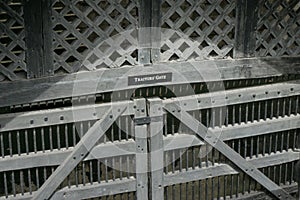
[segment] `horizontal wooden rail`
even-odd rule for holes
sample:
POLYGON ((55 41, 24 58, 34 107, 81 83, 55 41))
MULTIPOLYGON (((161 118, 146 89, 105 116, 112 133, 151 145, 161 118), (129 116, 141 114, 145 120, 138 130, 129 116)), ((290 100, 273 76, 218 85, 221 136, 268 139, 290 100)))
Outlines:
MULTIPOLYGON (((210 178, 227 175, 238 174, 238 171, 227 164, 216 164, 214 165, 210 165, 209 167, 205 167, 201 168, 197 167, 195 169, 189 168, 188 172, 184 168, 182 172, 176 171, 172 173, 165 174, 164 179, 164 186, 172 185, 182 183, 206 179, 206 178, 210 178)), ((267 167, 295 161, 299 159, 299 153, 290 151, 289 152, 285 152, 264 156, 256 158, 248 159, 247 160, 256 167, 259 168, 267 167)))
POLYGON ((254 102, 272 99, 281 98, 300 95, 300 81, 291 81, 282 83, 278 83, 260 86, 249 87, 240 89, 236 89, 220 91, 213 91, 209 93, 179 97, 167 99, 163 101, 164 105, 172 104, 175 102, 180 106, 182 110, 189 111, 208 108, 217 107, 224 107, 230 105, 246 103, 254 102))
MULTIPOLYGON (((114 105, 127 104, 127 110, 122 115, 134 115, 133 101, 119 101, 121 102, 108 103, 61 108, 38 111, 33 111, 21 113, 4 114, 0 115, 0 132, 30 128, 33 128, 75 122, 98 119, 104 114, 106 110, 114 105)), ((202 94, 168 99, 163 101, 164 105, 177 101, 181 108, 186 111, 216 107, 260 101, 264 100, 294 96, 300 95, 300 81, 290 81, 290 82, 271 84, 270 85, 258 86, 240 89, 235 89, 217 92, 211 92, 207 94, 202 94)))
MULTIPOLYGON (((71 199, 69 200, 78 199, 82 199, 96 197, 100 196, 113 195, 122 193, 127 192, 131 192, 136 191, 136 181, 134 177, 130 177, 129 179, 125 178, 121 180, 117 179, 115 181, 96 183, 92 185, 79 185, 79 187, 65 188, 59 190, 55 193, 51 199, 52 200, 71 199)), ((35 192, 31 193, 33 194, 25 193, 24 195, 18 194, 16 197, 10 196, 8 198, 4 197, 0 197, 0 200, 30 200, 32 199, 35 192)))
POLYGON ((167 85, 214 81, 225 80, 233 80, 272 77, 291 74, 300 74, 300 57, 283 57, 281 58, 256 58, 229 60, 215 60, 168 63, 160 63, 145 67, 141 71, 141 66, 127 67, 109 70, 101 70, 89 72, 82 72, 75 74, 43 78, 39 79, 9 82, 0 83, 0 107, 22 104, 46 101, 48 100, 59 99, 84 95, 92 95, 96 93, 100 93, 123 90, 134 89, 150 85, 128 85, 128 76, 144 75, 149 74, 155 74, 159 72, 170 72, 173 74, 172 81, 168 82, 152 84, 154 85, 167 85))
MULTIPOLYGON (((220 128, 218 127, 210 130, 217 133, 221 131, 220 139, 224 141, 249 137, 277 132, 300 128, 300 115, 293 115, 289 117, 283 117, 265 120, 256 121, 251 123, 225 127, 220 128)), ((0 172, 2 171, 17 170, 45 166, 57 166, 72 152, 73 148, 71 147, 68 149, 62 148, 61 150, 57 150, 41 152, 27 154, 21 154, 21 156, 15 155, 13 157, 7 156, 3 158, 0 158, 0 172)), ((135 155, 135 141, 131 139, 127 140, 117 141, 100 144, 94 147, 87 157, 83 160, 87 161, 94 159, 99 159, 117 156, 135 155)), ((176 133, 176 134, 163 137, 164 145, 164 151, 169 151, 171 150, 188 148, 194 146, 200 146, 206 144, 195 135, 181 133, 181 134, 176 133)))

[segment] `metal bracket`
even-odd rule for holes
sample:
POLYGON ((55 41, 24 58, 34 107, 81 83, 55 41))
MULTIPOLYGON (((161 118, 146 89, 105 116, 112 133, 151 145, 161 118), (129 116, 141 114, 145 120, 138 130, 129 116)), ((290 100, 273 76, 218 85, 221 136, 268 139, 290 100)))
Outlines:
POLYGON ((135 118, 134 121, 135 125, 141 125, 150 124, 152 122, 158 122, 162 120, 162 117, 160 116, 152 117, 146 116, 148 117, 135 118))
POLYGON ((150 124, 151 120, 151 118, 149 117, 142 117, 140 118, 135 118, 134 121, 135 125, 141 125, 150 124))

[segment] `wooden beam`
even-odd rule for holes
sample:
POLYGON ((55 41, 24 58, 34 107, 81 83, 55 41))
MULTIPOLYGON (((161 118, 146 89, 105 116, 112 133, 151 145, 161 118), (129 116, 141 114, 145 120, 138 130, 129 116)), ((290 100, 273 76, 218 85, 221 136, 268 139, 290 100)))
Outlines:
POLYGON ((152 10, 151 23, 151 61, 152 63, 156 63, 160 61, 160 57, 161 39, 161 4, 162 0, 151 0, 152 2, 152 7, 151 12, 152 10))
MULTIPOLYGON (((189 169, 187 172, 185 169, 181 172, 169 173, 164 175, 164 186, 167 186, 181 183, 185 183, 195 181, 202 180, 215 177, 228 175, 239 174, 240 172, 230 165, 221 163, 222 164, 217 164, 213 165, 211 164, 207 167, 203 167, 201 168, 197 167, 194 169, 189 169)), ((281 153, 263 156, 257 158, 247 159, 247 161, 254 165, 254 166, 258 168, 262 168, 272 166, 279 165, 283 163, 289 163, 294 161, 298 159, 297 152, 285 152, 281 153)), ((205 163, 202 164, 205 166, 205 163)))
POLYGON ((138 60, 140 64, 145 65, 149 65, 150 63, 150 59, 151 53, 150 55, 151 49, 151 15, 152 1, 150 0, 144 1, 146 0, 139 0, 139 10, 138 8, 139 16, 139 20, 138 39, 139 44, 138 53, 138 60))
POLYGON ((54 74, 53 65, 52 36, 52 32, 51 15, 52 10, 51 1, 45 0, 24 0, 24 13, 25 41, 27 49, 26 52, 27 76, 29 79, 36 78, 53 75, 54 74))
POLYGON ((95 184, 86 186, 82 186, 70 188, 67 187, 60 190, 55 193, 51 199, 52 200, 59 200, 64 199, 68 200, 83 199, 92 198, 102 196, 111 196, 117 194, 125 193, 129 192, 136 191, 136 180, 132 177, 128 179, 119 180, 119 179, 109 182, 104 182, 99 184, 95 184))
MULTIPOLYGON (((150 180, 150 199, 164 199, 164 193, 163 182, 164 184, 163 176, 163 172, 164 164, 163 160, 164 156, 163 137, 163 120, 158 120, 160 121, 151 122, 148 127, 149 135, 149 158, 151 175, 150 180)), ((162 102, 159 98, 148 99, 148 111, 150 117, 163 117, 163 113, 162 102)))
POLYGON ((95 123, 87 132, 81 139, 79 143, 75 146, 72 152, 51 175, 35 194, 32 200, 49 199, 53 194, 53 193, 70 173, 78 164, 79 162, 83 160, 86 155, 87 155, 97 142, 101 138, 114 122, 116 118, 118 118, 125 110, 127 106, 116 106, 117 112, 115 112, 111 109, 105 114, 103 118, 95 123))
POLYGON ((255 33, 257 24, 258 16, 258 10, 259 0, 239 0, 237 1, 236 2, 236 22, 235 37, 234 54, 234 58, 247 57, 254 57, 256 44, 256 37, 255 33))
POLYGON ((248 162, 238 153, 233 149, 222 141, 217 134, 213 132, 202 124, 191 115, 185 111, 182 111, 180 107, 178 106, 178 102, 174 102, 174 104, 171 104, 164 107, 167 111, 187 126, 196 134, 217 150, 226 157, 238 167, 242 171, 250 176, 260 184, 277 198, 280 199, 282 198, 293 199, 290 195, 266 176, 252 164, 248 162))
MULTIPOLYGON (((239 139, 283 131, 300 128, 300 115, 294 116, 263 120, 245 124, 238 125, 219 128, 220 127, 216 127, 210 131, 215 132, 221 132, 220 139, 224 141, 235 139, 239 139)), ((0 171, 17 170, 45 166, 54 166, 58 165, 70 154, 73 149, 73 148, 50 151, 33 153, 26 155, 7 157, 0 159, 0 171)), ((84 160, 98 159, 117 156, 132 155, 135 151, 135 141, 131 140, 118 142, 118 141, 111 143, 100 144, 94 147, 84 160)), ((201 140, 197 136, 183 133, 177 134, 162 137, 163 138, 163 145, 164 151, 167 151, 204 145, 205 143, 201 140)))
MULTIPOLYGON (((136 154, 135 158, 135 162, 136 184, 136 198, 139 199, 148 200, 148 156, 147 137, 148 135, 147 124, 136 124, 136 122, 134 126, 135 144, 135 150, 136 154)), ((134 99, 134 103, 136 108, 134 117, 135 119, 136 120, 145 118, 147 116, 146 107, 146 100, 142 98, 140 99, 134 99)))
MULTIPOLYGON (((52 200, 56 200, 67 199, 71 200, 78 199, 84 199, 102 196, 105 196, 119 194, 123 193, 132 192, 136 190, 136 180, 132 177, 128 178, 130 179, 125 178, 121 180, 119 179, 114 180, 116 181, 106 182, 102 182, 99 184, 98 182, 92 185, 79 185, 79 187, 74 187, 70 188, 66 187, 59 190, 55 193, 51 199, 52 200)), ((35 194, 37 192, 32 192, 32 194, 28 193, 20 194, 15 195, 17 196, 0 197, 0 200, 31 200, 35 194)))
POLYGON ((132 67, 126 67, 108 70, 101 70, 90 72, 84 72, 68 75, 43 78, 39 79, 20 81, 6 82, 0 83, 0 107, 29 103, 39 102, 49 100, 85 95, 122 90, 129 90, 144 87, 149 87, 149 85, 128 85, 128 76, 155 74, 159 72, 169 72, 173 73, 172 81, 150 85, 152 86, 178 84, 216 81, 221 80, 230 80, 247 79, 267 77, 273 77, 291 74, 300 74, 300 57, 285 57, 281 58, 269 58, 229 60, 218 60, 169 63, 159 63, 146 67, 141 70, 140 66, 132 67), (211 70, 217 70, 220 75, 219 77, 211 75, 211 70), (211 69, 213 65, 216 69, 211 69), (95 87, 90 87, 92 85, 95 87))
MULTIPOLYGON (((4 114, 0 115, 0 132, 32 128, 42 127, 54 125, 65 124, 75 122, 79 122, 89 120, 94 120, 101 119, 103 116, 112 105, 111 103, 101 103, 103 104, 66 107, 57 109, 53 109, 34 111, 15 113, 4 114)), ((134 114, 133 103, 132 101, 119 101, 117 105, 121 105, 128 106, 126 110, 122 115, 122 116, 126 115, 130 115, 134 114)))

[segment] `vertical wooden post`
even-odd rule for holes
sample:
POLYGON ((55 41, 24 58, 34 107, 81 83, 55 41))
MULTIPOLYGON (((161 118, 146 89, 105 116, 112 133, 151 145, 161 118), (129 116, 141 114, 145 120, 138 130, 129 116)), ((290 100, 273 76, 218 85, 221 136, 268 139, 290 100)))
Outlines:
POLYGON ((164 161, 163 157, 164 153, 163 144, 163 112, 162 103, 161 99, 157 98, 148 99, 148 108, 150 119, 151 117, 151 122, 149 126, 149 138, 150 142, 149 146, 150 158, 149 157, 150 163, 150 186, 151 192, 150 190, 151 199, 164 199, 164 188, 163 179, 164 175, 163 173, 164 161))
POLYGON ((234 58, 249 57, 253 57, 255 53, 256 40, 256 36, 255 35, 258 17, 258 1, 260 0, 239 0, 237 1, 236 2, 236 24, 235 37, 234 54, 234 58))
MULTIPOLYGON (((136 195, 137 199, 141 199, 146 200, 148 199, 148 160, 147 139, 147 125, 145 124, 135 124, 135 132, 136 154, 136 189, 137 187, 136 195)), ((144 99, 136 99, 134 100, 135 112, 135 120, 137 120, 141 118, 145 118, 147 114, 146 111, 146 100, 144 99)))
POLYGON ((298 197, 300 200, 300 135, 298 135, 297 142, 297 148, 299 152, 299 160, 296 165, 295 168, 296 176, 296 180, 298 184, 298 197))
POLYGON ((161 36, 161 0, 152 0, 152 6, 151 27, 152 25, 151 32, 151 48, 151 62, 154 63, 159 62, 160 60, 160 54, 161 36))
POLYGON ((52 7, 51 9, 52 0, 24 0, 24 14, 25 32, 26 52, 27 74, 28 78, 35 78, 47 76, 54 74, 53 67, 52 37, 51 13, 52 7))
POLYGON ((139 0, 139 20, 138 39, 139 43, 138 56, 138 62, 141 64, 146 65, 150 64, 150 60, 151 42, 151 12, 152 4, 151 0, 139 0))

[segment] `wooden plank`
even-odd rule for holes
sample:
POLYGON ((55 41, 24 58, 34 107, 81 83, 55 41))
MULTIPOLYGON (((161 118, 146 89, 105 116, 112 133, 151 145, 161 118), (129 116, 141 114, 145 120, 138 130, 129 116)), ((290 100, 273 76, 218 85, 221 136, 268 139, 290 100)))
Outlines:
POLYGON ((97 184, 83 186, 81 185, 78 187, 68 188, 64 188, 56 192, 51 199, 52 200, 70 199, 68 200, 82 199, 93 198, 103 196, 112 195, 136 191, 136 180, 132 177, 129 178, 131 179, 124 179, 120 180, 118 179, 114 181, 100 183, 100 184, 95 183, 97 184))
POLYGON ((258 17, 258 10, 259 0, 240 0, 236 1, 236 24, 235 35, 234 56, 235 58, 246 57, 254 57, 255 55, 256 41, 256 37, 255 33, 257 25, 258 17))
MULTIPOLYGON (((227 90, 223 92, 211 92, 207 94, 202 94, 182 97, 178 97, 177 100, 180 100, 181 104, 186 106, 181 108, 187 111, 206 108, 226 106, 236 104, 246 103, 260 101, 269 99, 280 98, 299 95, 300 93, 300 86, 299 81, 292 81, 290 82, 280 83, 239 89, 227 90), (294 91, 290 91, 292 87, 294 91), (255 98, 252 96, 255 95, 255 98)), ((111 105, 110 103, 102 103, 104 104, 76 106, 65 108, 54 109, 39 111, 35 111, 20 113, 4 114, 0 115, 0 132, 7 131, 46 126, 65 123, 76 122, 86 120, 95 120, 102 116, 111 105), (60 120, 62 116, 64 120, 60 120)), ((134 113, 132 101, 122 101, 121 104, 128 104, 128 109, 121 115, 130 115, 134 113)), ((172 103, 173 100, 165 100, 164 104, 172 103)))
POLYGON ((145 1, 143 0, 139 0, 139 10, 138 8, 139 16, 139 20, 138 39, 139 44, 138 53, 138 60, 140 64, 145 65, 149 65, 150 63, 150 59, 151 53, 150 55, 151 49, 151 15, 152 1, 150 0, 145 1))
MULTIPOLYGON (((140 124, 142 125, 135 124, 135 141, 136 163, 136 198, 139 199, 148 200, 148 154, 147 139, 148 133, 146 124, 140 124)), ((146 105, 146 100, 142 98, 143 99, 136 99, 134 100, 135 108, 135 113, 134 117, 136 121, 138 119, 140 118, 144 118, 147 116, 146 105)))
MULTIPOLYGON (((97 183, 90 185, 79 185, 79 187, 65 188, 59 190, 55 193, 51 199, 52 200, 71 199, 69 200, 82 199, 91 198, 100 196, 104 196, 124 193, 136 191, 136 180, 132 177, 128 178, 130 179, 123 179, 121 180, 117 179, 114 181, 97 183)), ((22 194, 24 195, 18 194, 15 196, 9 196, 8 198, 4 197, 0 197, 0 200, 31 200, 35 194, 36 192, 31 193, 33 194, 27 193, 22 194)))
MULTIPOLYGON (((295 81, 292 81, 281 83, 272 84, 260 86, 250 87, 245 88, 228 90, 212 92, 202 94, 179 97, 175 98, 182 106, 182 110, 189 111, 208 108, 217 107, 229 106, 230 105, 261 101, 271 99, 281 98, 293 96, 296 96, 300 94, 300 81, 299 80, 295 81)), ((163 102, 165 105, 174 103, 174 99, 167 99, 163 102)))
MULTIPOLYGON (((30 168, 46 166, 58 166, 71 154, 74 149, 73 147, 67 148, 69 149, 62 148, 59 150, 41 152, 26 154, 21 154, 20 156, 16 155, 12 157, 8 157, 0 158, 0 172, 14 170, 26 169, 30 168)), ((119 141, 105 143, 95 146, 87 156, 82 160, 86 161, 90 160, 106 158, 118 156, 123 156, 135 154, 135 142, 131 139, 127 141, 117 142, 119 141)))
POLYGON ((291 150, 288 151, 278 152, 270 154, 266 154, 265 156, 261 155, 258 155, 258 157, 253 157, 252 159, 248 157, 246 160, 253 165, 258 168, 262 168, 272 166, 280 165, 284 163, 289 163, 295 161, 299 159, 299 153, 291 150))
MULTIPOLYGON (((67 107, 56 109, 51 109, 39 111, 35 111, 15 113, 5 114, 0 115, 0 132, 16 130, 32 128, 62 124, 91 120, 96 120, 101 118, 107 111, 112 106, 111 103, 104 103, 102 104, 67 107)), ((132 101, 119 101, 118 104, 126 105, 127 107, 126 111, 121 115, 130 115, 134 114, 133 103, 132 101)))
POLYGON ((195 146, 200 146, 206 144, 194 135, 187 134, 181 133, 179 134, 175 133, 174 135, 170 135, 166 136, 163 137, 163 143, 164 151, 169 151, 171 150, 188 148, 195 146))
POLYGON ((214 129, 210 129, 212 132, 217 133, 221 133, 219 136, 221 140, 228 140, 257 136, 262 135, 270 133, 278 132, 300 128, 300 116, 299 114, 297 115, 292 115, 288 117, 282 117, 264 120, 256 121, 252 123, 251 122, 247 123, 248 124, 243 123, 239 125, 237 124, 233 126, 227 126, 229 127, 222 126, 222 128, 216 127, 214 129))
POLYGON ((128 86, 128 76, 151 74, 156 74, 159 72, 173 72, 173 78, 171 82, 159 83, 152 85, 168 85, 175 84, 194 83, 206 81, 207 82, 219 80, 233 80, 249 78, 258 78, 274 76, 279 76, 285 74, 300 74, 300 57, 282 58, 270 58, 227 60, 217 60, 169 63, 158 63, 147 67, 141 70, 140 66, 132 67, 126 67, 109 70, 98 70, 91 72, 82 72, 69 75, 59 76, 30 80, 7 82, 0 83, 0 107, 28 103, 85 95, 122 90, 129 90, 150 85, 128 86), (212 66, 215 66, 220 76, 212 76, 212 66), (92 85, 96 87, 89 87, 92 85), (205 80, 203 77, 205 74, 205 80))
MULTIPOLYGON (((216 127, 210 130, 216 133, 221 132, 220 139, 226 141, 234 139, 238 139, 277 132, 300 128, 300 115, 287 117, 283 117, 264 120, 256 121, 252 123, 243 124, 225 127, 216 127)), ((51 151, 33 153, 28 155, 15 156, 11 157, 0 158, 0 171, 16 170, 29 168, 43 166, 53 166, 58 165, 72 152, 72 148, 64 149, 51 151)), ((95 159, 118 156, 131 155, 135 153, 135 141, 130 140, 120 142, 116 141, 112 143, 99 144, 92 149, 90 154, 84 159, 85 161, 95 159)), ((204 142, 195 135, 181 133, 179 134, 175 133, 174 135, 163 136, 163 145, 164 151, 166 151, 204 145, 204 142)), ((140 130, 135 133, 140 134, 140 130)))
MULTIPOLYGON (((163 163, 164 165, 163 157, 164 153, 163 144, 163 127, 164 125, 162 120, 159 121, 151 122, 149 126, 149 134, 150 140, 149 138, 150 144, 149 143, 150 161, 150 190, 151 194, 150 195, 150 199, 163 199, 164 197, 164 193, 163 182, 164 184, 163 175, 163 163)), ((162 107, 162 103, 161 99, 157 98, 151 98, 153 99, 148 99, 148 107, 149 117, 163 117, 162 107)))
POLYGON ((298 151, 299 155, 299 159, 295 166, 295 181, 297 181, 298 185, 298 196, 300 199, 300 137, 298 134, 296 145, 296 147, 298 151))
MULTIPOLYGON (((249 193, 244 194, 240 194, 239 197, 234 198, 237 200, 246 200, 261 199, 266 200, 270 200, 274 199, 264 192, 256 191, 254 192, 249 194, 249 193)), ((280 186, 285 190, 289 192, 287 193, 293 194, 297 192, 297 183, 293 183, 289 184, 280 186)))
POLYGON ((24 3, 24 14, 25 40, 27 49, 26 52, 27 74, 27 78, 37 78, 54 74, 53 65, 52 37, 52 28, 51 19, 52 5, 51 1, 31 0, 25 0, 24 3))
MULTIPOLYGON (((173 184, 189 182, 192 180, 200 180, 205 179, 209 176, 211 178, 223 175, 238 174, 239 172, 235 169, 226 164, 216 164, 218 165, 201 168, 197 168, 194 170, 187 171, 183 170, 184 171, 180 173, 168 174, 164 175, 164 186, 173 185, 173 184)), ((269 155, 251 159, 247 160, 255 165, 255 164, 259 163, 259 167, 265 167, 269 165, 271 159, 272 164, 277 165, 282 163, 291 162, 297 160, 298 158, 297 152, 288 151, 290 152, 285 152, 281 153, 269 155)), ((94 194, 94 190, 104 192, 103 188, 106 188, 107 184, 101 182, 100 185, 96 184, 78 187, 79 188, 73 188, 69 189, 65 188, 58 191, 54 196, 60 196, 64 192, 69 195, 66 196, 69 197, 70 193, 75 192, 80 192, 84 194, 88 197, 88 193, 94 194)), ((23 200, 32 198, 32 195, 24 194, 24 196, 18 195, 15 197, 10 197, 8 198, 4 197, 0 197, 0 199, 18 199, 23 200)), ((123 181, 116 180, 116 181, 109 182, 108 186, 109 185, 129 184, 128 183, 129 180, 121 180, 123 181)), ((246 194, 240 197, 242 199, 251 199, 251 197, 256 197, 258 194, 246 194)), ((291 193, 297 191, 297 185, 293 185, 293 190, 287 190, 291 193)), ((135 188, 135 181, 130 179, 130 187, 135 188)), ((290 186, 283 186, 284 189, 290 186)), ((116 187, 114 187, 113 192, 115 191, 116 187)), ((261 192, 260 195, 265 193, 261 192)), ((127 191, 130 192, 131 190, 127 191)))
POLYGON ((45 199, 49 199, 61 183, 70 173, 77 165, 81 161, 84 159, 84 158, 94 146, 97 142, 105 133, 114 122, 116 118, 117 118, 125 111, 126 107, 125 105, 120 106, 116 105, 116 110, 114 113, 111 107, 108 111, 104 117, 93 125, 81 139, 79 143, 75 146, 73 151, 68 156, 64 161, 51 175, 45 182, 39 190, 34 194, 33 200, 45 199))
POLYGON ((160 61, 160 57, 161 39, 161 6, 162 0, 150 0, 152 1, 151 18, 151 61, 152 63, 156 63, 160 61))
MULTIPOLYGON (((177 171, 174 173, 170 172, 170 173, 164 175, 164 186, 167 186, 175 184, 184 183, 210 178, 227 175, 239 174, 240 172, 228 164, 224 164, 215 164, 214 166, 210 164, 210 166, 201 168, 197 167, 194 169, 189 169, 187 172, 185 169, 181 172, 177 171)), ((284 152, 270 155, 262 156, 257 158, 247 159, 247 161, 255 166, 255 167, 260 168, 271 166, 279 165, 283 163, 289 163, 294 161, 298 159, 298 153, 290 151, 288 152, 284 152)))
MULTIPOLYGON (((271 99, 295 96, 300 94, 300 81, 292 81, 288 82, 280 83, 237 89, 229 90, 218 92, 212 92, 205 94, 194 95, 190 96, 178 97, 177 100, 179 100, 183 106, 182 109, 187 111, 214 107, 218 107, 259 101, 271 99), (294 91, 290 91, 292 87, 294 91)), ((76 106, 66 108, 52 109, 40 111, 35 111, 20 113, 4 114, 0 115, 0 132, 14 130, 47 126, 58 124, 97 119, 104 114, 111 105, 110 103, 103 103, 103 104, 76 106), (64 121, 60 120, 63 115, 64 121)), ((118 103, 128 104, 128 109, 121 115, 130 115, 134 113, 133 106, 133 102, 129 101, 122 101, 118 103)), ((172 103, 173 100, 165 100, 164 104, 172 103)))
POLYGON ((185 111, 182 111, 177 101, 173 103, 175 104, 171 104, 164 107, 168 112, 178 119, 187 126, 195 133, 200 137, 205 140, 208 144, 212 146, 216 149, 231 161, 245 173, 250 176, 259 183, 270 192, 277 198, 288 198, 293 199, 289 194, 276 184, 267 177, 253 165, 249 162, 245 162, 244 158, 221 140, 219 139, 218 134, 212 132, 208 129, 191 115, 185 111))
POLYGON ((164 176, 164 186, 174 185, 177 184, 191 182, 199 180, 221 176, 228 175, 238 174, 238 172, 230 166, 226 164, 215 164, 214 166, 210 166, 202 168, 200 168, 196 167, 194 170, 192 169, 188 171, 184 170, 181 172, 177 172, 168 174, 164 176))

